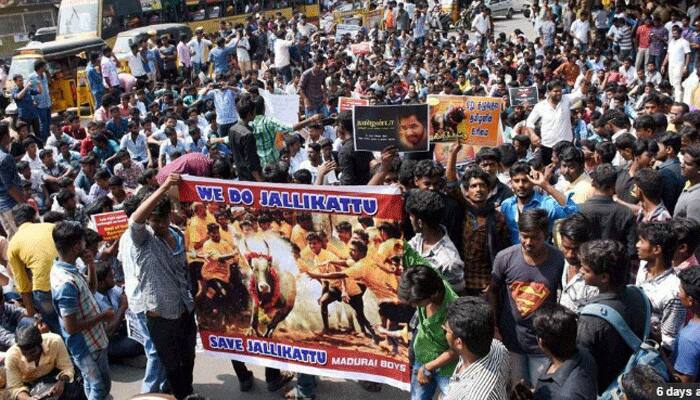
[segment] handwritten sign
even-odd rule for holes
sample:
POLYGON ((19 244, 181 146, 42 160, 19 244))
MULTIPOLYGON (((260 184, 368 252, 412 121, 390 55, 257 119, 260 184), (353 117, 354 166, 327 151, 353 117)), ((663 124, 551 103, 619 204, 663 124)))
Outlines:
POLYGON ((338 112, 348 111, 352 111, 354 106, 365 106, 369 105, 369 101, 366 99, 358 99, 346 97, 339 97, 338 106, 338 112))
POLYGON ((103 240, 108 241, 119 239, 128 227, 128 218, 126 214, 123 210, 104 213, 94 215, 91 217, 96 230, 103 240))
POLYGON ((261 91, 261 94, 265 101, 266 105, 266 115, 275 118, 281 122, 288 125, 296 125, 299 121, 299 109, 300 99, 299 95, 282 95, 272 94, 267 91, 261 91))
POLYGON ((486 97, 452 96, 432 96, 428 96, 427 102, 430 107, 429 129, 430 135, 430 141, 436 143, 453 142, 461 139, 464 144, 496 147, 498 143, 498 129, 502 99, 486 97))

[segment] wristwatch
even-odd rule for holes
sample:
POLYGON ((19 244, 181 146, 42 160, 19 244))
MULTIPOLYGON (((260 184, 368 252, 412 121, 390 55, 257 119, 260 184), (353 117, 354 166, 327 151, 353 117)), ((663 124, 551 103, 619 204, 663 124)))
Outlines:
POLYGON ((424 371, 424 375, 427 377, 431 377, 433 375, 433 371, 429 369, 427 369, 424 365, 423 369, 424 371))

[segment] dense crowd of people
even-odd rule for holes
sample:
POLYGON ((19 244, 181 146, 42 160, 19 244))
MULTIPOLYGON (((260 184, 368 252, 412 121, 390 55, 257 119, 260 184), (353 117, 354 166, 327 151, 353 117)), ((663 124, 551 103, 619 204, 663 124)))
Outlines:
MULTIPOLYGON (((197 328, 193 303, 199 289, 188 265, 188 254, 208 241, 232 240, 235 229, 268 230, 289 239, 299 248, 326 244, 310 221, 286 213, 277 219, 264 212, 245 216, 232 232, 232 215, 211 212, 205 204, 180 204, 174 190, 182 174, 257 182, 326 185, 391 185, 402 189, 406 219, 400 226, 380 228, 398 232, 421 262, 405 266, 395 294, 416 310, 411 327, 411 399, 527 399, 595 399, 617 391, 631 400, 651 399, 663 382, 697 383, 700 364, 700 273, 697 257, 700 236, 700 2, 585 2, 533 1, 529 14, 536 35, 496 33, 489 7, 477 7, 467 30, 454 30, 445 23, 440 5, 391 1, 365 4, 367 10, 383 7, 382 25, 365 27, 355 36, 336 36, 332 25, 317 27, 303 16, 267 18, 257 15, 236 26, 222 22, 217 33, 196 29, 193 37, 152 36, 131 44, 131 53, 117 61, 110 48, 89 56, 87 74, 96 109, 88 123, 73 114, 52 117, 48 65, 38 61, 31 76, 13 76, 17 119, 0 123, 0 254, 2 294, 0 313, 3 394, 9 399, 105 399, 111 391, 110 364, 146 359, 141 393, 171 393, 176 399, 194 398, 193 377, 197 328), (432 151, 400 154, 393 146, 376 153, 354 150, 352 112, 337 110, 340 96, 368 100, 371 105, 424 103, 428 95, 464 95, 502 98, 500 146, 480 148, 466 161, 462 141, 450 144, 443 161, 432 151), (122 209, 129 218, 129 227, 119 240, 104 241, 95 230, 91 215, 122 209), (300 123, 288 125, 266 112, 266 94, 298 94, 300 123), (509 88, 537 87, 538 102, 510 104, 509 88), (139 326, 144 343, 129 338, 124 321, 128 313, 139 326), (185 223, 193 214, 208 222, 198 227, 185 223), (354 45, 367 42, 367 52, 354 45)), ((338 226, 333 233, 353 238, 349 252, 356 263, 366 259, 371 217, 365 227, 338 226)), ((298 373, 296 385, 283 394, 288 399, 315 399, 315 377, 298 373)), ((277 392, 293 379, 295 372, 266 368, 267 390, 277 392)), ((232 362, 242 392, 253 390, 253 375, 242 362, 232 362)), ((361 328, 378 341, 385 338, 365 320, 361 328)), ((368 391, 381 391, 380 384, 359 382, 368 391)), ((341 4, 330 1, 323 4, 328 11, 341 4)), ((363 310, 348 299, 362 321, 363 310)), ((326 276, 310 269, 311 278, 326 276)))

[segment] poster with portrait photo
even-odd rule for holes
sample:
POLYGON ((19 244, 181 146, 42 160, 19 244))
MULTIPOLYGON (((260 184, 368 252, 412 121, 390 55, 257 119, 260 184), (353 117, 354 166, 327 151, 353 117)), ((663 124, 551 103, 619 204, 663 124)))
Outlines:
POLYGON ((429 150, 428 123, 428 104, 423 104, 413 105, 367 106, 354 106, 353 111, 353 121, 355 150, 362 151, 380 151, 389 146, 395 146, 402 152, 423 152, 429 150))

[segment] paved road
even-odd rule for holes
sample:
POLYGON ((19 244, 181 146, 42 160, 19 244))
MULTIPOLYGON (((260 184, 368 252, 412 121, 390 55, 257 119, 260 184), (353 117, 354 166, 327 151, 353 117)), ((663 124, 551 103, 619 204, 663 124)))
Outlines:
POLYGON ((502 17, 494 18, 495 32, 498 33, 503 32, 507 35, 509 35, 516 29, 520 29, 530 41, 536 37, 532 23, 525 18, 520 11, 520 2, 516 1, 514 6, 517 12, 512 19, 508 20, 502 17))
MULTIPOLYGON (((196 360, 194 375, 194 390, 212 400, 236 399, 241 400, 267 400, 282 399, 283 390, 278 393, 269 393, 266 389, 264 379, 264 368, 251 367, 256 377, 255 388, 252 392, 244 393, 239 392, 237 380, 229 361, 198 354, 196 360)), ((385 386, 380 393, 369 393, 365 391, 355 382, 336 379, 322 378, 317 389, 317 399, 348 400, 364 399, 369 400, 390 400, 408 399, 408 393, 385 386)), ((112 394, 114 400, 128 400, 134 395, 138 394, 144 370, 125 366, 113 365, 111 370, 113 379, 112 394)))
MULTIPOLYGON (((263 368, 252 367, 256 377, 256 389, 252 392, 243 394, 238 391, 238 384, 229 361, 211 357, 203 354, 198 354, 195 367, 195 391, 213 400, 233 399, 250 400, 275 399, 282 398, 281 394, 270 394, 265 388, 263 368)), ((385 386, 382 392, 375 394, 366 392, 355 382, 333 379, 323 378, 317 390, 317 399, 348 400, 354 399, 381 400, 389 400, 408 399, 408 394, 399 390, 391 388, 385 386)), ((113 385, 112 394, 115 400, 128 400, 131 396, 138 394, 143 373, 143 369, 134 368, 116 365, 112 369, 113 385)), ((529 39, 534 39, 534 31, 531 23, 518 11, 510 21, 500 17, 495 20, 495 26, 496 32, 504 32, 509 35, 516 28, 522 30, 529 39)))

